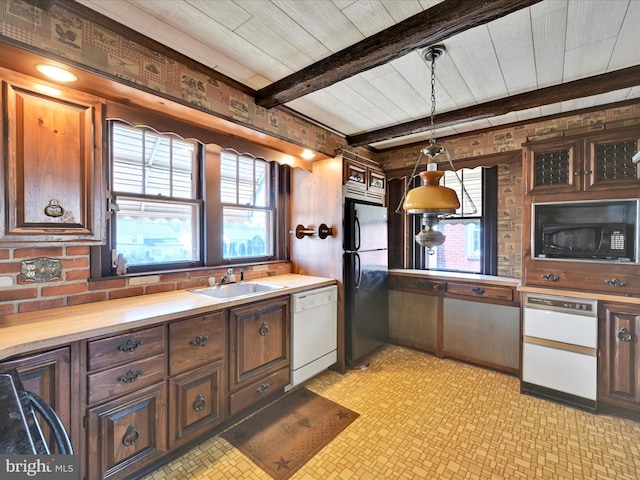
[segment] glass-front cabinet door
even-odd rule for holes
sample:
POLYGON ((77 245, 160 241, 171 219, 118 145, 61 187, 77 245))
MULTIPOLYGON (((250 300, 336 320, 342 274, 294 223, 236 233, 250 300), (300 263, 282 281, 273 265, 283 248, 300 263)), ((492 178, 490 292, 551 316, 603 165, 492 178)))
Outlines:
POLYGON ((585 150, 586 158, 584 163, 588 165, 589 175, 585 178, 586 182, 585 190, 595 189, 626 188, 640 187, 640 162, 634 163, 633 158, 636 153, 640 151, 640 129, 636 128, 630 131, 622 132, 611 132, 586 139, 586 146, 585 150))
POLYGON ((584 172, 581 167, 582 147, 578 140, 571 141, 565 138, 561 138, 523 146, 523 158, 524 172, 526 179, 526 193, 531 194, 565 192, 573 192, 582 190, 584 172))

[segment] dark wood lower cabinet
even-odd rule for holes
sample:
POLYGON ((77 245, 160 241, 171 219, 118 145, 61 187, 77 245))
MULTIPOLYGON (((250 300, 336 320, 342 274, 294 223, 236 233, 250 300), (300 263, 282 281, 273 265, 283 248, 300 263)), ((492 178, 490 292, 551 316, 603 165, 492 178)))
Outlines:
MULTIPOLYGON (((54 408, 67 430, 75 452, 81 451, 80 444, 78 423, 72 416, 72 411, 78 411, 72 403, 72 347, 69 346, 37 354, 30 355, 11 360, 0 362, 0 371, 12 369, 17 369, 25 389, 38 395, 54 408)), ((43 432, 48 441, 48 445, 55 445, 53 434, 45 423, 41 422, 43 426, 43 432)))
POLYGON ((443 338, 442 355, 472 362, 482 365, 516 374, 520 371, 520 310, 518 306, 489 303, 451 298, 445 298, 443 304, 443 338))
POLYGON ((450 357, 518 375, 520 371, 520 308, 514 280, 512 285, 489 281, 457 279, 453 281, 449 277, 391 274, 389 284, 389 338, 391 342, 433 353, 441 357, 450 357))
POLYGON ((87 467, 90 479, 121 479, 157 460, 167 452, 166 431, 167 419, 166 384, 162 382, 88 410, 87 440, 88 444, 87 467))
POLYGON ((231 415, 250 408, 281 393, 289 381, 290 351, 289 296, 284 296, 229 309, 230 336, 229 377, 230 409, 231 415))
POLYGON ((219 361, 174 377, 169 380, 169 404, 170 408, 169 421, 169 448, 176 448, 205 433, 220 423, 225 417, 225 404, 223 395, 225 391, 224 384, 226 380, 223 367, 223 362, 219 361))
POLYGON ((434 353, 439 350, 438 337, 438 317, 442 302, 441 296, 428 293, 420 294, 409 291, 389 290, 389 328, 388 335, 395 342, 410 347, 434 353))
POLYGON ((600 344, 598 410, 614 413, 616 409, 620 409, 622 414, 626 412, 635 412, 634 417, 640 418, 640 305, 616 303, 601 303, 600 308, 599 338, 600 344))

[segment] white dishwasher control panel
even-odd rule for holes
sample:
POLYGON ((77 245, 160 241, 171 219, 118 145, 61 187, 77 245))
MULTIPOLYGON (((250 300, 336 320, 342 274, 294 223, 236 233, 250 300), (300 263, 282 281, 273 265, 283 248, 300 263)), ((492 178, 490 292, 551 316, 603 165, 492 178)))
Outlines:
POLYGON ((294 313, 300 312, 321 306, 330 303, 337 303, 337 286, 333 286, 292 295, 293 301, 293 309, 294 313))

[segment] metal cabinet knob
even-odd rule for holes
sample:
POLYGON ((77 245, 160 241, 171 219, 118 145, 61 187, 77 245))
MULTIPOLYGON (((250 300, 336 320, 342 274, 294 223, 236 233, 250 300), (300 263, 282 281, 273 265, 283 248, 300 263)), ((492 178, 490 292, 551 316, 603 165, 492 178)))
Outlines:
POLYGON ((125 446, 130 446, 135 445, 139 438, 140 434, 138 430, 134 425, 130 425, 127 429, 123 437, 122 442, 125 446))
POLYGON ((560 278, 560 277, 556 275, 551 273, 548 273, 543 275, 540 277, 546 280, 554 282, 559 280, 560 278))
POLYGON ((117 346, 117 350, 125 352, 133 352, 137 350, 144 342, 144 340, 142 339, 137 339, 129 338, 127 341, 117 346))
POLYGON ((629 330, 625 327, 624 327, 617 332, 617 337, 620 341, 625 342, 631 342, 633 338, 633 336, 629 330))
POLYGON ((264 321, 259 329, 259 334, 262 336, 266 336, 269 332, 269 328, 264 321))
POLYGON ((205 397, 201 394, 198 394, 194 402, 193 407, 194 411, 199 412, 203 410, 206 406, 206 401, 205 397))
POLYGON ((208 336, 206 335, 198 335, 190 341, 191 345, 199 347, 203 347, 207 344, 208 340, 208 336))
POLYGON ((623 287, 627 285, 628 284, 624 281, 617 278, 612 278, 614 279, 606 279, 604 282, 610 286, 615 287, 623 287))
POLYGON ((132 370, 128 370, 126 374, 121 375, 117 378, 118 382, 128 384, 133 382, 136 381, 139 376, 143 375, 143 370, 138 370, 134 371, 132 370))

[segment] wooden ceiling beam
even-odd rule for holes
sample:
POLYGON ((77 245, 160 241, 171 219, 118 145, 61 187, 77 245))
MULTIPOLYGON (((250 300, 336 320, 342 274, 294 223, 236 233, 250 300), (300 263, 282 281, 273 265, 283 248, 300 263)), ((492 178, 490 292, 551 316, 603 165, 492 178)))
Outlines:
POLYGON ((301 70, 258 90, 255 95, 256 104, 266 108, 272 108, 326 87, 370 69, 387 63, 403 56, 416 49, 436 44, 454 35, 474 27, 481 25, 537 3, 542 0, 490 0, 469 2, 468 0, 446 0, 438 4, 355 44, 331 55, 301 70))
MULTIPOLYGON (((640 85, 640 65, 615 71, 515 95, 439 114, 434 117, 435 128, 441 128, 471 121, 493 117, 509 113, 574 99, 582 98, 640 85)), ((395 138, 427 131, 431 128, 430 116, 420 119, 356 135, 348 136, 346 140, 351 147, 367 145, 395 138)))

